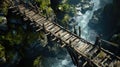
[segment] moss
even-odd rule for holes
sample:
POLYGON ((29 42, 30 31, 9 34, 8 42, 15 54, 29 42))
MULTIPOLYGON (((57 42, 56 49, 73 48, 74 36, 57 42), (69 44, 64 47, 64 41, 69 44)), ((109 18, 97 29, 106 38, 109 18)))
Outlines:
POLYGON ((39 67, 39 65, 41 60, 41 56, 40 56, 36 58, 33 63, 33 67, 39 67))
POLYGON ((98 56, 98 57, 102 59, 103 58, 105 58, 106 54, 102 51, 101 51, 98 56))
POLYGON ((44 32, 40 31, 42 32, 39 32, 39 38, 38 38, 40 41, 43 47, 45 47, 46 46, 48 42, 46 41, 48 41, 47 38, 47 37, 44 32))
POLYGON ((67 25, 69 21, 70 17, 68 14, 65 14, 61 22, 63 23, 61 24, 67 25))
POLYGON ((70 5, 68 4, 60 4, 58 8, 60 8, 58 9, 65 12, 69 12, 70 10, 70 5))
POLYGON ((3 20, 1 16, 0 18, 0 22, 1 24, 3 20))
POLYGON ((9 30, 9 32, 4 36, 2 36, 3 41, 4 40, 6 40, 10 43, 8 44, 12 46, 21 44, 24 38, 24 32, 22 28, 20 27, 19 26, 17 30, 9 30))
POLYGON ((5 55, 4 51, 5 51, 4 47, 0 44, 0 57, 4 57, 5 55))
MULTIPOLYGON (((71 1, 67 0, 63 0, 57 1, 53 3, 51 3, 55 0, 34 0, 39 4, 39 8, 43 13, 43 15, 49 17, 53 16, 54 12, 56 14, 56 18, 57 18, 61 25, 66 26, 64 25, 68 24, 70 17, 73 17, 75 15, 76 11, 75 6, 77 4, 71 4, 70 2, 72 1, 70 0, 71 1), (55 4, 57 5, 54 5, 55 4)), ((74 0, 77 2, 75 3, 78 3, 78 0, 74 0)))
POLYGON ((10 4, 7 0, 6 0, 2 2, 0 9, 0 11, 6 15, 7 15, 8 9, 8 8, 10 4))
POLYGON ((43 15, 47 15, 46 14, 50 15, 53 11, 49 5, 50 5, 50 0, 34 0, 39 4, 40 8, 39 8, 43 13, 43 15))
POLYGON ((6 61, 5 56, 5 49, 0 43, 0 60, 4 60, 0 62, 0 64, 4 63, 6 61))

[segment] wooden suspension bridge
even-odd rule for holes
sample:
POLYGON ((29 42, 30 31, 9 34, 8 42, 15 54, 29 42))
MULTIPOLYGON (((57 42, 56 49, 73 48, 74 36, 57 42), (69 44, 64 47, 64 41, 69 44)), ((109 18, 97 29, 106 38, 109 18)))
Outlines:
POLYGON ((112 43, 101 39, 97 38, 95 44, 92 44, 85 40, 81 38, 75 34, 64 28, 53 21, 48 20, 47 18, 41 15, 39 11, 35 10, 34 10, 33 6, 26 7, 25 4, 21 3, 18 4, 13 6, 9 9, 13 9, 13 12, 20 15, 24 17, 24 18, 22 19, 31 21, 30 25, 36 27, 36 29, 37 27, 36 32, 42 31, 41 30, 45 32, 47 36, 51 36, 52 40, 57 42, 61 44, 61 48, 62 47, 66 48, 70 55, 75 66, 76 65, 78 67, 115 67, 120 66, 120 57, 115 55, 115 54, 110 52, 110 51, 103 49, 100 45, 101 42, 99 41, 104 41, 108 43, 109 43, 113 44, 112 43))

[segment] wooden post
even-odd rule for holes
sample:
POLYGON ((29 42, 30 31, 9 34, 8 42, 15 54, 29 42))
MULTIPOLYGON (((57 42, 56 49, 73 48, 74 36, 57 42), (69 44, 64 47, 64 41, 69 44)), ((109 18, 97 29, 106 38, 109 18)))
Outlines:
POLYGON ((45 26, 43 23, 43 30, 46 34, 45 26))
POLYGON ((77 34, 77 32, 74 24, 74 33, 77 34))
POLYGON ((65 28, 68 29, 68 22, 64 22, 66 23, 65 28))
POLYGON ((66 48, 68 52, 71 57, 73 64, 77 66, 78 67, 79 66, 78 57, 77 55, 71 47, 67 46, 66 48))
POLYGON ((97 36, 96 39, 95 44, 93 45, 98 46, 99 49, 101 49, 101 41, 99 36, 97 36))
POLYGON ((79 25, 79 35, 81 38, 81 27, 79 25))

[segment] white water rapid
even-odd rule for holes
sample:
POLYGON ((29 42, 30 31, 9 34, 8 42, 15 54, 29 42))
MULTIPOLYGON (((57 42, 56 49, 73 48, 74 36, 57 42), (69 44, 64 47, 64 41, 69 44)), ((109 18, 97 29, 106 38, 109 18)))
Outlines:
MULTIPOLYGON (((99 5, 100 5, 100 1, 99 0, 91 0, 91 2, 90 2, 91 4, 94 3, 94 6, 92 10, 89 10, 85 12, 85 14, 82 14, 83 15, 77 16, 77 17, 74 17, 76 19, 77 22, 77 26, 80 26, 81 27, 81 31, 83 32, 81 34, 82 34, 81 37, 91 42, 93 42, 93 41, 91 41, 91 38, 95 38, 95 36, 97 35, 95 32, 96 32, 88 27, 88 25, 87 24, 89 23, 89 21, 92 18, 94 11, 95 11, 101 7, 99 5)), ((56 64, 52 65, 52 67, 77 67, 73 65, 72 60, 70 59, 70 56, 67 54, 67 56, 65 58, 60 60, 56 64)), ((79 11, 78 13, 80 13, 79 11)), ((81 7, 78 7, 81 8, 81 7)), ((93 40, 93 39, 92 39, 93 40)))

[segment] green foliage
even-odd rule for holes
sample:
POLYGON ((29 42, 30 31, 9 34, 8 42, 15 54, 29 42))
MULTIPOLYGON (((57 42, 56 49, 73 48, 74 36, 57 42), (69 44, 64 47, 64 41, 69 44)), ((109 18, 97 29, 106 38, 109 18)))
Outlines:
POLYGON ((0 12, 5 13, 3 14, 7 15, 8 9, 8 8, 10 4, 9 2, 5 0, 5 1, 2 2, 0 8, 0 12))
POLYGON ((47 38, 44 32, 39 32, 39 38, 38 38, 42 44, 43 47, 45 47, 48 42, 47 43, 47 38))
POLYGON ((0 63, 0 64, 4 63, 6 61, 5 56, 5 49, 0 43, 0 60, 4 60, 1 62, 0 63))
POLYGON ((0 17, 0 23, 2 23, 2 19, 3 20, 1 16, 0 17))
POLYGON ((60 11, 67 12, 67 14, 70 10, 70 5, 68 4, 60 4, 58 8, 60 11))
POLYGON ((33 63, 33 67, 38 67, 40 63, 41 57, 42 56, 40 56, 36 58, 33 63))
POLYGON ((5 51, 4 47, 0 44, 0 58, 4 57, 5 56, 5 52, 3 51, 5 51))
POLYGON ((50 0, 35 0, 38 4, 39 2, 40 10, 43 12, 43 16, 44 15, 48 14, 50 16, 53 11, 51 7, 49 6, 50 4, 50 0))
POLYGON ((69 22, 70 16, 67 14, 65 14, 62 20, 62 23, 66 23, 69 22))
POLYGON ((58 8, 60 11, 66 13, 63 15, 67 14, 71 16, 76 13, 75 6, 73 5, 71 5, 67 3, 61 3, 63 4, 59 4, 58 7, 58 8))
POLYGON ((100 52, 98 57, 102 59, 103 58, 105 58, 106 54, 102 51, 100 52))
POLYGON ((56 13, 57 17, 59 20, 63 20, 61 22, 63 26, 64 26, 69 23, 69 19, 75 15, 76 13, 75 5, 71 4, 68 2, 70 0, 62 0, 60 4, 57 5, 58 12, 57 10, 56 13))
POLYGON ((13 46, 14 45, 18 45, 22 43, 24 35, 23 30, 20 26, 17 30, 10 30, 5 37, 5 40, 9 41, 9 44, 13 46))
POLYGON ((43 15, 48 15, 46 16, 51 17, 54 13, 53 12, 55 12, 57 19, 62 20, 61 22, 63 26, 64 24, 65 22, 65 24, 69 22, 68 19, 69 21, 70 17, 73 17, 74 16, 76 12, 75 7, 75 5, 69 3, 72 1, 70 0, 71 1, 67 0, 55 1, 57 2, 61 2, 56 5, 54 6, 57 6, 52 9, 50 5, 51 4, 50 0, 35 0, 38 4, 39 2, 40 8, 40 10, 43 11, 43 15), (54 11, 53 10, 54 8, 54 11))

